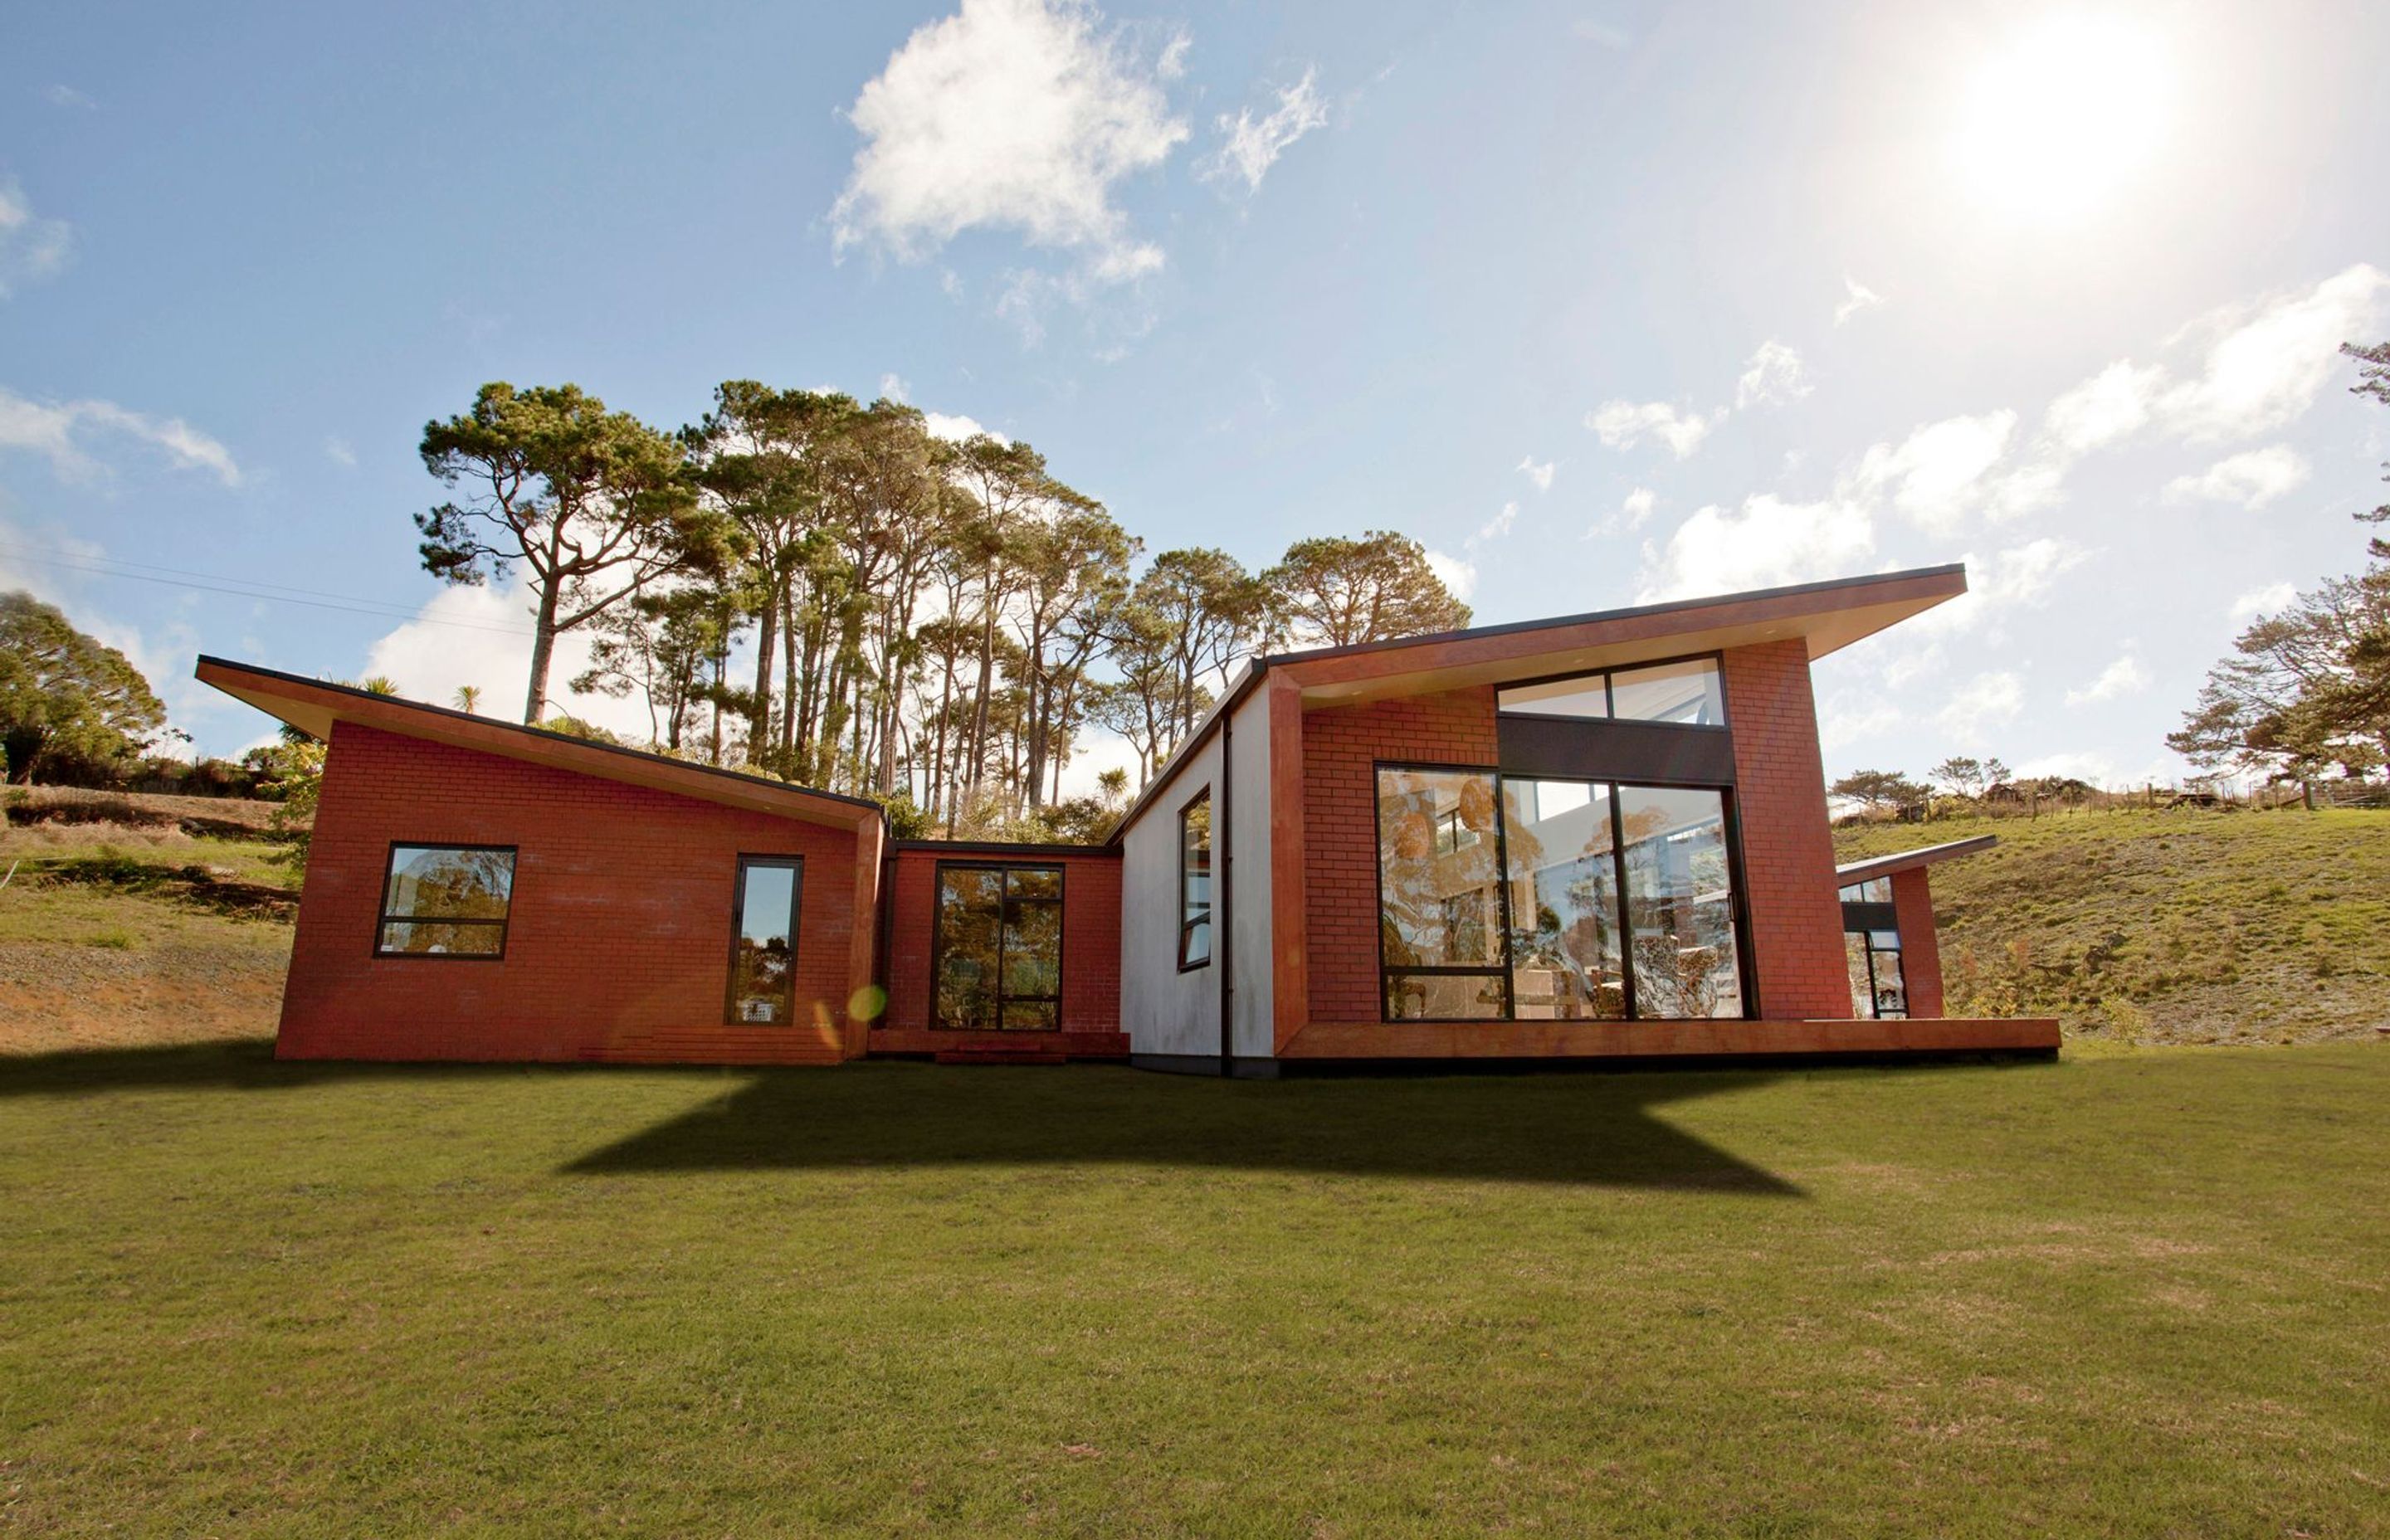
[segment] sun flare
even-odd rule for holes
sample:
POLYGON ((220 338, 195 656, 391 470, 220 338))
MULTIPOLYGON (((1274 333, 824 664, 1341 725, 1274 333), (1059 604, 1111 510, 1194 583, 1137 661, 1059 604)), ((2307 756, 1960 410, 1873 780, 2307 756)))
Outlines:
POLYGON ((2168 75, 2158 46, 2147 32, 2113 19, 2070 15, 2040 23, 1981 66, 1963 100, 1956 148, 1958 164, 1976 196, 2006 214, 2027 219, 2063 219, 2102 203, 2151 160, 2164 140, 2168 75))

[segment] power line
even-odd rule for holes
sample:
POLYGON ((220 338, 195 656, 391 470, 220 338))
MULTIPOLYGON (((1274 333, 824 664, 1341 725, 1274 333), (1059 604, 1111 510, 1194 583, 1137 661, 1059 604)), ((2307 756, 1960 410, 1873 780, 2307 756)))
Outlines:
POLYGON ((71 553, 60 553, 0 542, 0 554, 79 572, 250 598, 508 635, 528 636, 535 634, 528 628, 434 617, 383 602, 219 575, 71 553))

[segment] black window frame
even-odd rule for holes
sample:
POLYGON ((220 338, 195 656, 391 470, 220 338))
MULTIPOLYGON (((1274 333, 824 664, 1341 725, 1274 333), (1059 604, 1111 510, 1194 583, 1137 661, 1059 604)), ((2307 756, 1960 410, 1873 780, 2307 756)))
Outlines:
POLYGON ((1621 968, 1626 1015, 1585 1024, 1761 1019, 1737 788, 1710 782, 1653 778, 1613 780, 1600 777, 1506 774, 1495 765, 1376 759, 1371 765, 1372 833, 1380 1023, 1383 1025, 1455 1025, 1479 1027, 1517 1023, 1512 940, 1514 932, 1508 853, 1507 780, 1570 782, 1610 789, 1612 847, 1622 928, 1621 968), (1699 790, 1718 796, 1728 865, 1730 918, 1734 934, 1741 1015, 1728 1018, 1642 1017, 1638 1008, 1622 801, 1621 789, 1699 790), (1388 967, 1385 956, 1382 909, 1385 888, 1380 773, 1386 770, 1487 775, 1494 783, 1495 857, 1501 912, 1500 963, 1495 966, 1388 967), (1503 1000, 1499 1016, 1458 1018, 1393 1017, 1385 1013, 1389 974, 1485 976, 1499 969, 1503 1000))
POLYGON ((742 853, 738 854, 732 898, 725 1000, 724 1024, 733 1026, 791 1026, 795 1024, 796 982, 803 898, 804 858, 802 854, 742 853), (743 1020, 738 1015, 739 970, 748 872, 755 867, 792 871, 789 929, 790 965, 785 1000, 787 1010, 781 1020, 767 1023, 743 1020))
POLYGON ((1177 818, 1179 894, 1177 956, 1177 970, 1182 973, 1209 968, 1217 944, 1217 936, 1210 933, 1216 908, 1214 896, 1221 853, 1214 842, 1217 828, 1207 819, 1205 839, 1204 895, 1201 918, 1190 918, 1189 819, 1198 806, 1211 807, 1213 788, 1208 784, 1180 806, 1177 818), (1200 959, 1189 960, 1189 943, 1193 931, 1199 925, 1207 931, 1205 952, 1200 959))
POLYGON ((932 939, 929 1007, 930 1027, 934 1032, 1027 1033, 1064 1031, 1062 1016, 1067 961, 1067 863, 1033 860, 941 861, 933 866, 931 918, 932 939), (996 981, 992 1026, 952 1026, 939 1019, 939 995, 946 946, 942 918, 946 875, 951 871, 993 871, 1006 874, 999 898, 996 981), (1053 873, 1057 890, 1052 899, 1025 899, 1018 902, 1050 905, 1057 910, 1055 965, 1056 993, 1051 995, 1012 995, 1005 986, 1004 907, 1012 904, 1010 873, 1022 870, 1053 873), (1003 1025, 1008 1004, 1053 1004, 1056 1022, 1052 1028, 1008 1028, 1003 1025))
POLYGON ((389 841, 377 898, 377 918, 373 933, 371 956, 379 960, 503 962, 508 948, 514 881, 520 860, 520 849, 517 845, 400 839, 389 841), (452 851, 506 853, 509 857, 507 915, 498 920, 463 919, 390 914, 388 906, 396 854, 399 850, 452 851), (431 923, 495 928, 498 932, 498 949, 490 953, 440 953, 386 949, 382 937, 391 924, 431 923))

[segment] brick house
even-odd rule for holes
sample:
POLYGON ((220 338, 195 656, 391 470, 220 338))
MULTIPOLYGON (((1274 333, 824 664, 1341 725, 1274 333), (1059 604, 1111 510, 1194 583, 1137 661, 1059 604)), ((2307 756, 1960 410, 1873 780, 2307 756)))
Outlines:
POLYGON ((204 657, 199 678, 330 744, 277 1046, 283 1057, 820 1064, 880 1053, 1009 1062, 1123 1058, 1148 1068, 1249 1074, 1369 1062, 1662 1059, 2054 1052, 2055 1021, 1945 1019, 1926 868, 1983 841, 1836 868, 1809 678, 1811 661, 1965 592, 1953 566, 1253 660, 1097 847, 891 841, 874 803, 204 657))

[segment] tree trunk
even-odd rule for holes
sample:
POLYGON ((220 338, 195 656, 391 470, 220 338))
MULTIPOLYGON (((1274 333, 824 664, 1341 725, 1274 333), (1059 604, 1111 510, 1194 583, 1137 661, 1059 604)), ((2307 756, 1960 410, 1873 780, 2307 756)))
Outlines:
POLYGON ((759 630, 754 699, 750 721, 750 761, 759 761, 771 742, 772 712, 772 679, 776 636, 775 628, 779 607, 777 579, 774 590, 759 608, 759 630))
POLYGON ((547 685, 556 634, 556 616, 559 596, 552 580, 542 591, 536 616, 524 720, 527 725, 537 725, 546 714, 547 685))

